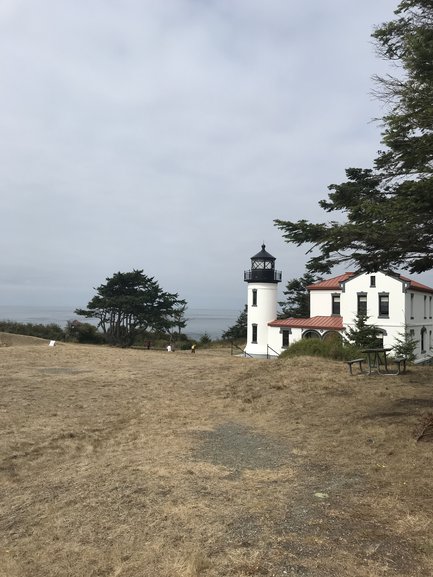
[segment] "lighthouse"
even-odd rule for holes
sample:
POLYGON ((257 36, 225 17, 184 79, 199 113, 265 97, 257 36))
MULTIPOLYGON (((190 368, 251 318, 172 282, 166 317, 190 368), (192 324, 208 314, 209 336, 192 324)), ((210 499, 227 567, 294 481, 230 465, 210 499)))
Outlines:
POLYGON ((277 290, 278 284, 281 280, 281 271, 275 270, 275 258, 265 250, 265 244, 263 244, 260 251, 251 258, 251 269, 244 272, 244 281, 248 283, 247 306, 248 313, 247 316, 247 344, 245 348, 246 353, 253 356, 261 356, 269 354, 277 354, 268 349, 268 323, 276 319, 277 313, 277 290))

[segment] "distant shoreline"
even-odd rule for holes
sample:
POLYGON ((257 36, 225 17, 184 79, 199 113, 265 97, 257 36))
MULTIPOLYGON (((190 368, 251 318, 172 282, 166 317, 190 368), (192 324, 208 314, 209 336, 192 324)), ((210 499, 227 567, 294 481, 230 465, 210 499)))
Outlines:
MULTIPOLYGON (((187 326, 182 332, 186 334, 191 338, 198 339, 206 333, 212 339, 219 339, 224 331, 225 331, 235 323, 241 311, 234 309, 191 308, 186 310, 187 326)), ((93 324, 97 324, 94 320, 81 317, 74 314, 72 307, 48 306, 30 306, 0 305, 0 320, 6 320, 25 323, 44 324, 58 324, 63 328, 69 320, 81 320, 93 324)))

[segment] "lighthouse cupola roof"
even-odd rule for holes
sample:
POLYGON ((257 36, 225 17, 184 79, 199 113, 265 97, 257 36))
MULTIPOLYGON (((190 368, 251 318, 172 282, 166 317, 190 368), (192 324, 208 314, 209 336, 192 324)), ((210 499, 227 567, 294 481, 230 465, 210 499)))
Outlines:
POLYGON ((251 258, 251 270, 244 272, 244 280, 247 282, 252 282, 277 283, 281 281, 281 271, 275 271, 275 258, 268 252, 266 250, 265 244, 262 244, 261 249, 258 253, 251 258))
POLYGON ((270 253, 265 250, 266 247, 264 243, 261 246, 261 251, 252 257, 251 256, 251 261, 262 260, 266 260, 274 263, 276 259, 270 253))

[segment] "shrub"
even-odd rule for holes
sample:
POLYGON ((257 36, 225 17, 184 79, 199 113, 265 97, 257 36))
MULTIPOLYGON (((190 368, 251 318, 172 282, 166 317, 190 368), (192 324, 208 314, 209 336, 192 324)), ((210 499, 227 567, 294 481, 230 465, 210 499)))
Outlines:
POLYGON ((281 358, 285 358, 295 356, 316 356, 338 360, 347 360, 353 358, 355 358, 360 355, 359 349, 353 345, 343 342, 340 338, 328 339, 323 340, 319 339, 303 339, 296 342, 289 346, 287 350, 281 355, 281 358))
POLYGON ((65 339, 65 333, 59 325, 53 323, 46 325, 42 324, 24 323, 6 320, 4 321, 0 321, 0 331, 10 333, 36 337, 52 340, 61 341, 65 339))
POLYGON ((71 321, 68 321, 65 330, 66 340, 79 343, 96 344, 101 344, 105 342, 104 335, 97 330, 97 327, 89 323, 85 323, 75 320, 71 321))

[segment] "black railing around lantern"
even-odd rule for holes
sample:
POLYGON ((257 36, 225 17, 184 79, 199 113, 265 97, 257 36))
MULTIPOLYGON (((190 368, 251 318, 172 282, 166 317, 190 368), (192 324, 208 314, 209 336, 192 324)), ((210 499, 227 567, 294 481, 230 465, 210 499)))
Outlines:
POLYGON ((268 282, 273 283, 280 282, 282 278, 282 272, 274 269, 252 269, 244 271, 244 281, 249 282, 268 282))

